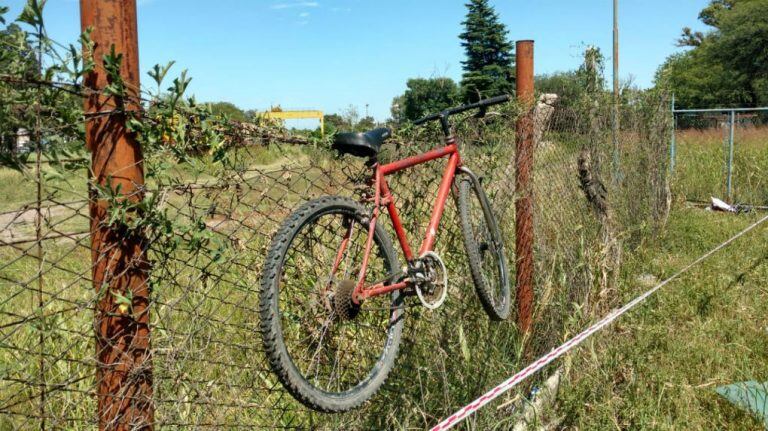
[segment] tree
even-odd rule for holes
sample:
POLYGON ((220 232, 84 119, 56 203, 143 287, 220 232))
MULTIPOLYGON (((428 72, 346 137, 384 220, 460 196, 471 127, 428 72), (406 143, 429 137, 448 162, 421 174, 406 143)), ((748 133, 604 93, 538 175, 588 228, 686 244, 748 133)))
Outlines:
POLYGON ((344 120, 339 114, 324 114, 324 124, 327 132, 332 134, 336 131, 347 130, 349 127, 344 120))
POLYGON ((342 131, 347 130, 351 128, 342 117, 338 114, 324 114, 324 124, 327 132, 332 134, 336 131, 342 131))
POLYGON ((719 0, 715 3, 726 3, 719 12, 714 13, 714 19, 719 29, 711 35, 709 50, 714 63, 726 64, 737 73, 739 82, 743 83, 747 97, 748 103, 761 104, 768 104, 768 0, 719 0))
POLYGON ((363 132, 368 131, 376 127, 377 123, 373 117, 367 116, 361 118, 356 107, 350 104, 341 114, 325 114, 323 118, 327 134, 333 134, 337 132, 352 132, 350 131, 363 132))
POLYGON ((768 0, 713 0, 699 13, 699 19, 713 29, 709 33, 693 32, 688 28, 684 28, 677 45, 693 48, 688 51, 670 56, 657 72, 656 83, 667 87, 674 92, 679 106, 696 108, 768 104, 768 52, 765 48, 768 44, 768 0))
POLYGON ((393 101, 391 110, 393 119, 399 123, 406 121, 414 121, 429 114, 435 113, 458 104, 461 98, 461 93, 457 84, 450 78, 443 77, 430 79, 418 78, 409 79, 406 84, 407 88, 403 95, 396 97, 393 101))
POLYGON ((342 111, 341 115, 345 123, 350 129, 354 129, 357 125, 360 118, 359 112, 356 106, 350 104, 347 108, 342 111))
POLYGON ((377 124, 374 118, 370 116, 366 116, 361 119, 355 126, 355 130, 359 132, 366 132, 371 130, 375 128, 377 124))
POLYGON ((221 117, 226 117, 231 120, 243 122, 247 120, 248 118, 245 112, 241 109, 235 105, 229 102, 221 102, 217 102, 209 103, 212 114, 221 117))
MULTIPOLYGON (((19 25, 12 23, 0 31, 0 70, 4 75, 11 76, 19 80, 32 80, 40 78, 40 68, 35 57, 35 53, 27 34, 19 25)), ((0 82, 0 140, 4 143, 14 141, 17 129, 22 128, 31 129, 34 123, 34 111, 29 108, 28 100, 33 97, 29 87, 14 85, 9 82, 0 82)), ((0 6, 0 19, 8 9, 0 6)), ((7 149, 4 144, 3 150, 7 149)), ((3 18, 2 23, 6 23, 3 18)))
MULTIPOLYGON (((0 80, 0 139, 2 146, 0 153, 14 146, 19 128, 31 131, 31 145, 40 144, 49 156, 55 157, 60 151, 79 150, 83 148, 82 111, 82 101, 80 97, 73 95, 69 83, 75 85, 93 63, 78 55, 78 49, 70 45, 65 53, 56 51, 62 46, 49 39, 42 19, 44 2, 30 0, 15 20, 7 20, 8 7, 0 5, 0 72, 6 79, 0 80), (41 81, 57 81, 60 85, 34 85, 41 81)), ((0 162, 18 166, 18 155, 2 156, 0 162)), ((82 42, 88 41, 87 32, 80 36, 82 42)))
POLYGON ((677 106, 688 108, 700 108, 729 106, 735 106, 748 103, 747 96, 744 90, 745 86, 740 80, 736 73, 726 65, 712 62, 703 51, 694 50, 684 53, 679 53, 669 57, 656 75, 656 82, 668 88, 674 93, 677 106))
POLYGON ((723 13, 732 10, 737 3, 743 2, 743 0, 712 0, 709 5, 702 10, 699 15, 699 19, 705 24, 712 27, 719 28, 720 24, 720 20, 723 13))
POLYGON ((482 98, 511 93, 514 88, 514 66, 513 45, 507 38, 507 30, 505 25, 500 22, 497 14, 487 0, 472 0, 465 6, 469 9, 466 18, 463 23, 464 31, 459 37, 465 50, 466 60, 462 62, 464 71, 461 83, 464 101, 474 102, 482 98))
POLYGON ((588 46, 584 53, 584 61, 578 70, 577 75, 584 89, 589 95, 594 96, 605 89, 604 64, 604 56, 598 47, 592 46, 588 46))
POLYGON ((550 74, 535 76, 535 87, 537 91, 543 94, 549 93, 558 95, 558 104, 563 107, 574 108, 583 96, 584 90, 578 75, 576 71, 566 71, 564 72, 556 72, 550 74))
POLYGON ((584 60, 581 66, 575 71, 558 72, 546 75, 535 76, 535 87, 539 93, 552 93, 558 95, 558 105, 565 108, 576 109, 586 100, 591 103, 607 95, 606 88, 606 82, 604 74, 604 57, 599 48, 592 46, 588 46, 583 53, 584 60))

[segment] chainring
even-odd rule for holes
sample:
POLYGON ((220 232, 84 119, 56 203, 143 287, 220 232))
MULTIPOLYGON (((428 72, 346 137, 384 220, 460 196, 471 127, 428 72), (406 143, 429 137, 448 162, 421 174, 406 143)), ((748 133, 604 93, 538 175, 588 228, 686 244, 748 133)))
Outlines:
POLYGON ((447 296, 448 284, 447 270, 442 260, 437 253, 430 251, 423 254, 420 258, 423 269, 424 280, 415 283, 415 288, 417 296, 424 307, 431 310, 439 308, 444 302, 447 296))

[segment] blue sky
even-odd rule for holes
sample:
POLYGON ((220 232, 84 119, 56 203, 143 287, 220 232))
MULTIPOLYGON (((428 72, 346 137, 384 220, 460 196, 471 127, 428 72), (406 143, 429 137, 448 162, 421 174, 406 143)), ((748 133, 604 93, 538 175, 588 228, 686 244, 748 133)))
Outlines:
MULTIPOLYGON (((155 64, 175 60, 176 65, 171 73, 187 69, 194 78, 190 90, 202 101, 226 100, 246 109, 266 109, 278 103, 285 109, 313 108, 340 113, 352 104, 363 115, 367 109, 378 120, 387 119, 392 98, 403 92, 407 78, 445 76, 460 80, 463 54, 458 38, 466 9, 462 0, 309 0, 222 0, 216 1, 170 0, 139 0, 140 65, 144 72, 155 64)), ((612 0, 493 0, 497 11, 509 30, 510 39, 535 39, 536 74, 575 69, 581 61, 580 54, 586 45, 598 45, 610 59, 612 32, 612 0)), ((620 0, 622 80, 632 77, 641 88, 651 85, 655 71, 667 56, 678 50, 673 43, 683 26, 703 29, 696 16, 709 0, 620 0)), ((46 11, 47 26, 52 37, 60 41, 74 42, 79 32, 79 3, 75 0, 49 0, 46 11)), ((11 16, 18 14, 24 0, 0 0, 11 7, 11 16)), ((150 84, 150 78, 143 74, 143 84, 150 84)))

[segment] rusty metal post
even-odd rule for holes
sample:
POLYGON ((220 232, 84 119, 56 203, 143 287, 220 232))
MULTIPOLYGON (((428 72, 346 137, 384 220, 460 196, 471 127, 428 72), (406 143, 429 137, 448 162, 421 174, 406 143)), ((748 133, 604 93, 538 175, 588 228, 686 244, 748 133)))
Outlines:
POLYGON ((100 429, 119 430, 152 429, 154 420, 152 369, 150 356, 148 262, 144 253, 146 242, 139 233, 129 231, 122 226, 107 226, 110 200, 94 191, 100 189, 111 189, 117 200, 137 201, 141 199, 144 180, 141 149, 134 136, 126 127, 127 112, 139 112, 139 75, 136 0, 80 0, 82 29, 92 28, 93 57, 97 68, 85 78, 85 86, 93 92, 85 100, 86 124, 86 144, 92 155, 92 181, 90 205, 93 285, 97 293, 95 316, 97 371, 98 422, 100 429), (103 95, 102 91, 110 81, 102 61, 114 45, 114 52, 122 55, 120 74, 127 90, 119 97, 103 95))
POLYGON ((516 153, 515 157, 516 173, 516 290, 518 327, 523 334, 528 333, 531 329, 533 306, 534 263, 533 258, 534 236, 533 213, 534 200, 533 195, 534 126, 533 110, 534 100, 534 42, 530 40, 516 42, 516 93, 523 112, 518 119, 516 127, 516 153))

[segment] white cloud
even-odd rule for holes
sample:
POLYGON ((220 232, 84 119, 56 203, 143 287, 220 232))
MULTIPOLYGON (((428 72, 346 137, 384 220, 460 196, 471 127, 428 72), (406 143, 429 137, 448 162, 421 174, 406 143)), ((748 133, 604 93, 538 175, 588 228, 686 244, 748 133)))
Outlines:
POLYGON ((303 12, 299 14, 299 17, 302 18, 306 18, 310 16, 310 13, 308 12, 303 12))
POLYGON ((293 8, 302 8, 319 7, 319 2, 313 1, 299 1, 301 2, 283 3, 277 3, 270 6, 271 9, 276 10, 286 9, 293 8))

